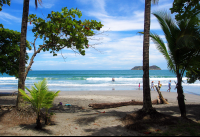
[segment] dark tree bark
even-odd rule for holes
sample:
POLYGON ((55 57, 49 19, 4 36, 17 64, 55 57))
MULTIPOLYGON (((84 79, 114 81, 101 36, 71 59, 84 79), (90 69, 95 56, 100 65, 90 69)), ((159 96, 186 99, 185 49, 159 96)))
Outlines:
POLYGON ((141 108, 145 111, 149 111, 147 110, 152 109, 151 96, 150 92, 149 77, 149 38, 150 24, 150 20, 151 4, 151 0, 145 0, 145 7, 144 24, 144 31, 143 48, 143 108, 141 108))
MULTIPOLYGON (((27 26, 29 10, 29 0, 24 0, 23 7, 23 14, 22 19, 21 32, 20 49, 20 54, 19 65, 19 69, 18 84, 18 91, 19 89, 25 90, 25 63, 26 47, 26 42, 27 26)), ((23 106, 21 104, 23 103, 23 99, 22 96, 19 91, 18 92, 18 93, 16 105, 18 110, 24 109, 23 108, 23 106)))
POLYGON ((181 117, 187 118, 186 117, 186 113, 185 100, 184 102, 185 98, 183 93, 182 82, 182 78, 179 72, 179 69, 177 72, 177 86, 178 84, 177 88, 178 98, 177 96, 180 111, 181 113, 181 117))
POLYGON ((34 128, 38 129, 42 129, 42 125, 40 121, 40 114, 38 112, 37 116, 38 118, 36 120, 36 127, 34 128))

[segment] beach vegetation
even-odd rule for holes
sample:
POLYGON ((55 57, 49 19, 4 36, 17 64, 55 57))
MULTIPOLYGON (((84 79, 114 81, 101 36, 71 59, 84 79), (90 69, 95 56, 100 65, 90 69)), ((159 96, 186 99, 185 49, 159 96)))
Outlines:
MULTIPOLYGON (((20 48, 20 43, 21 33, 16 31, 10 30, 11 29, 0 28, 0 49, 1 47, 0 54, 0 73, 4 73, 8 74, 12 76, 18 77, 19 66, 20 48)), ((31 50, 32 49, 29 42, 27 40, 26 43, 26 48, 27 50, 31 50)), ((27 53, 26 54, 25 63, 27 64, 29 57, 27 53)))
POLYGON ((200 1, 198 0, 174 0, 172 8, 170 8, 171 12, 171 14, 175 14, 173 13, 177 14, 175 15, 175 19, 178 21, 188 19, 192 18, 190 17, 195 15, 195 19, 194 17, 195 21, 195 24, 199 25, 199 17, 197 16, 196 15, 199 14, 200 10, 200 1))
MULTIPOLYGON (((196 15, 195 18, 195 24, 199 26, 199 15, 198 15, 200 11, 200 4, 199 0, 174 0, 172 9, 171 7, 170 9, 172 14, 174 13, 178 13, 175 15, 175 19, 178 20, 190 19, 192 15, 193 16, 196 15)), ((189 70, 188 68, 186 72, 187 82, 189 83, 193 83, 197 80, 200 80, 200 65, 198 61, 199 59, 198 57, 195 62, 197 63, 192 66, 191 65, 189 70)))
POLYGON ((52 107, 53 100, 54 100, 57 95, 58 97, 58 95, 60 91, 54 92, 48 90, 47 82, 45 78, 43 81, 39 81, 38 83, 34 83, 34 87, 33 85, 30 90, 26 86, 25 88, 30 94, 30 96, 26 94, 26 92, 24 90, 20 89, 19 90, 24 100, 25 101, 30 102, 33 108, 37 115, 36 124, 36 129, 41 129, 42 127, 42 125, 40 121, 41 119, 41 108, 45 108, 45 124, 48 124, 48 120, 49 120, 51 115, 49 114, 48 113, 49 108, 52 107))
MULTIPOLYGON (((25 64, 26 60, 25 62, 26 50, 26 43, 27 27, 29 11, 29 4, 30 0, 24 0, 23 3, 23 7, 22 20, 21 31, 20 48, 20 53, 19 64, 18 81, 18 89, 19 89, 26 90, 25 89, 25 79, 26 79, 24 75, 25 75, 25 64)), ((16 105, 18 110, 22 110, 24 108, 19 104, 23 103, 23 100, 19 91, 19 90, 18 91, 18 93, 16 105)), ((42 0, 35 0, 35 5, 37 10, 38 5, 37 3, 41 4, 42 2, 42 0)))
POLYGON ((6 4, 10 6, 10 0, 0 0, 0 11, 2 11, 2 8, 3 4, 6 4))
MULTIPOLYGON (((88 44, 90 38, 98 31, 103 27, 103 23, 102 25, 101 22, 97 22, 96 20, 77 20, 77 18, 81 18, 82 14, 78 9, 67 9, 67 7, 63 7, 61 12, 56 12, 52 11, 45 19, 38 17, 34 14, 29 15, 28 20, 29 24, 33 24, 33 28, 32 31, 34 34, 35 39, 33 43, 30 44, 32 44, 34 48, 34 52, 30 60, 30 62, 22 76, 24 77, 20 78, 19 76, 18 89, 23 89, 23 84, 26 79, 28 73, 34 61, 33 61, 36 55, 42 51, 45 52, 50 52, 53 56, 57 56, 56 52, 57 52, 61 51, 61 55, 62 53, 62 49, 67 48, 69 48, 77 54, 84 55, 85 55, 85 49, 86 49, 93 46, 88 44), (37 50, 35 43, 38 38, 43 39, 43 44, 39 45, 39 47, 37 50)), ((17 107, 19 108, 20 107, 17 103, 17 107)), ((21 73, 23 72, 18 72, 21 73)), ((20 100, 19 98, 18 101, 20 100)))
MULTIPOLYGON (((177 88, 178 98, 177 96, 180 111, 181 113, 181 117, 186 117, 185 99, 183 91, 182 83, 182 79, 186 70, 190 70, 193 68, 190 66, 196 66, 194 65, 199 64, 199 55, 200 50, 199 43, 200 37, 199 28, 200 27, 195 24, 196 19, 195 15, 190 18, 185 20, 175 21, 172 19, 171 15, 164 12, 158 11, 160 12, 153 13, 153 14, 158 20, 164 33, 167 43, 167 48, 165 43, 160 37, 160 36, 154 33, 150 33, 150 36, 153 41, 156 45, 157 49, 162 53, 167 61, 167 63, 169 70, 175 73, 177 77, 177 88)), ((139 33, 144 34, 143 32, 139 32, 139 33)))

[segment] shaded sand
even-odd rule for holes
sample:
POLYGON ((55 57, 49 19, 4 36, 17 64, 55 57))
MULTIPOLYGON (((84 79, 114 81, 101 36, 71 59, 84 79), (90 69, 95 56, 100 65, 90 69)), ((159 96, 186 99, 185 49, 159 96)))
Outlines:
MULTIPOLYGON (((122 123, 121 118, 137 110, 142 108, 142 105, 137 105, 125 106, 116 108, 102 109, 93 109, 87 106, 92 103, 100 103, 119 102, 135 100, 142 101, 143 99, 143 94, 141 90, 136 90, 132 91, 130 90, 122 91, 113 90, 109 91, 74 91, 70 92, 68 91, 64 92, 60 92, 59 96, 55 98, 54 106, 50 111, 55 113, 55 125, 44 126, 44 130, 40 131, 34 130, 35 124, 22 125, 13 127, 6 127, 0 123, 0 135, 29 135, 33 136, 46 135, 54 135, 87 136, 101 136, 109 136, 113 135, 118 136, 126 136, 143 135, 143 134, 128 130, 124 128, 124 124, 122 123), (62 106, 56 105, 60 102, 62 102, 62 106), (71 106, 65 106, 65 104, 71 104, 71 106)), ((177 93, 171 92, 162 92, 163 97, 168 99, 169 104, 167 105, 161 104, 152 106, 159 112, 170 115, 180 117, 180 112, 178 106, 177 97, 177 93)), ((189 118, 195 121, 200 121, 200 96, 189 94, 185 94, 185 98, 186 108, 188 118, 189 118)), ((0 96, 0 104, 15 103, 16 96, 0 96)), ((155 91, 151 91, 151 100, 157 99, 158 93, 155 91)), ((0 118, 3 118, 2 114, 0 118)))

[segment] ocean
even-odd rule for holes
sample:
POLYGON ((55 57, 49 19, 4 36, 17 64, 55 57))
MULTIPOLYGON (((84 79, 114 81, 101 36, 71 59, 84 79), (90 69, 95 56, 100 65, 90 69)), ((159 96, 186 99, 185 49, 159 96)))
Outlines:
MULTIPOLYGON (((25 84, 29 88, 34 85, 35 82, 41 81, 45 78, 47 79, 49 90, 54 91, 60 90, 61 91, 90 91, 113 90, 138 90, 139 82, 141 86, 140 89, 141 91, 143 88, 142 80, 143 74, 143 70, 34 70, 29 72, 25 84), (116 79, 112 82, 112 78, 116 79)), ((175 74, 167 70, 150 70, 150 82, 153 81, 156 86, 159 80, 162 85, 161 90, 166 92, 168 88, 168 83, 170 79, 172 87, 171 92, 177 92, 175 88, 175 83, 177 80, 175 74)), ((2 89, 3 90, 17 90, 18 83, 18 79, 12 76, 6 75, 8 74, 0 75, 0 93, 2 89)), ((196 81, 195 83, 191 84, 187 84, 187 78, 183 76, 183 87, 184 93, 188 93, 193 94, 200 95, 199 89, 200 85, 200 81, 196 81)))

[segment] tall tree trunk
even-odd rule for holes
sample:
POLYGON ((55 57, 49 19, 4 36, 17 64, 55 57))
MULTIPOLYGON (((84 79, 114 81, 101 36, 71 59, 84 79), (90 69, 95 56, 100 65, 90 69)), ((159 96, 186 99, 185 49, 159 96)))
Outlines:
POLYGON ((19 89, 25 90, 25 62, 26 46, 26 42, 27 26, 29 10, 29 0, 24 0, 23 7, 23 14, 22 19, 21 32, 20 49, 20 55, 19 64, 19 68, 18 85, 18 93, 16 105, 17 109, 19 110, 23 109, 23 104, 22 106, 23 100, 21 93, 20 94, 19 89))
POLYGON ((150 92, 149 77, 149 38, 150 24, 150 20, 151 4, 151 0, 145 0, 145 7, 144 24, 144 31, 143 48, 143 110, 148 111, 150 109, 152 109, 151 96, 150 92))
POLYGON ((178 98, 177 96, 180 111, 181 113, 181 117, 185 117, 184 118, 186 117, 186 112, 185 101, 184 103, 185 98, 183 94, 182 82, 182 78, 179 72, 179 70, 177 70, 177 84, 178 84, 177 88, 178 98))

